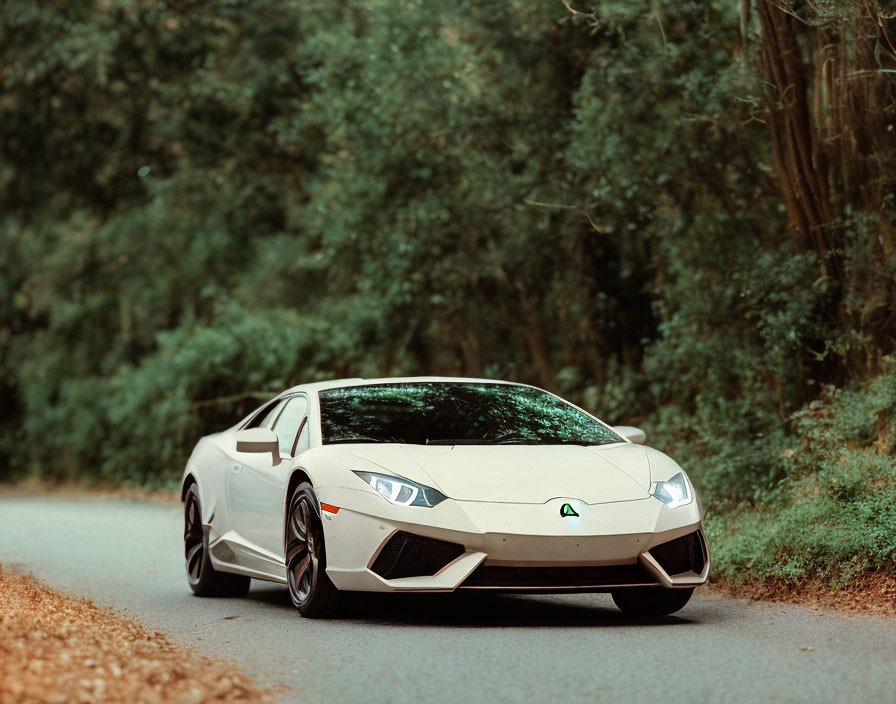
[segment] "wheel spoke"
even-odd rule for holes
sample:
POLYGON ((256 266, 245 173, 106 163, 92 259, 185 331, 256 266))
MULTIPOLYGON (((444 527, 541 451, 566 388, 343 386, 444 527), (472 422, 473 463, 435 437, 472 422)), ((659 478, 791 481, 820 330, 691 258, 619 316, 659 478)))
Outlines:
POLYGON ((294 557, 306 550, 306 541, 296 538, 289 540, 286 546, 286 564, 289 565, 294 557))
POLYGON ((202 550, 203 546, 201 542, 200 542, 189 551, 186 558, 187 564, 187 569, 190 576, 198 579, 201 566, 202 550))
POLYGON ((301 514, 301 521, 307 532, 308 521, 307 506, 306 502, 303 498, 299 503, 299 507, 301 514))
POLYGON ((304 543, 307 539, 307 524, 301 515, 301 509, 302 505, 300 502, 294 509, 291 519, 291 524, 293 535, 304 543))
POLYGON ((299 506, 301 513, 301 523, 304 530, 304 534, 307 541, 309 526, 308 514, 307 507, 307 502, 303 499, 299 502, 299 506))
POLYGON ((293 569, 294 578, 297 585, 300 585, 302 580, 305 576, 311 562, 311 556, 306 552, 293 569))
POLYGON ((196 500, 191 498, 188 504, 185 519, 185 541, 189 536, 200 540, 203 538, 203 532, 196 500))
POLYGON ((316 529, 312 521, 316 520, 312 509, 309 503, 306 501, 302 503, 305 516, 305 524, 307 528, 307 547, 309 552, 314 556, 316 552, 316 529))
POLYGON ((310 595, 317 568, 317 561, 311 553, 306 553, 306 566, 302 574, 300 579, 296 580, 298 590, 300 598, 307 599, 310 595))

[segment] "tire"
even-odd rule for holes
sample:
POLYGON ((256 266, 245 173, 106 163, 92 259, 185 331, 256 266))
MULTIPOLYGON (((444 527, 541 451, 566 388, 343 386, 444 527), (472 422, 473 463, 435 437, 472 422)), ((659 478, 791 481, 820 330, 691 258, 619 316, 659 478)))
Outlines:
POLYGON ((694 589, 672 589, 659 587, 625 589, 612 592, 612 597, 617 607, 624 613, 628 615, 653 616, 669 615, 682 609, 689 601, 693 593, 694 589))
POLYGON ((186 571, 190 588, 196 595, 206 597, 235 597, 244 596, 249 590, 251 579, 246 576, 222 572, 214 569, 209 557, 208 536, 202 525, 200 500, 197 486, 194 482, 188 489, 184 500, 185 522, 184 538, 186 571))
POLYGON ((292 602, 302 616, 309 618, 328 618, 338 614, 343 603, 342 595, 326 574, 326 556, 323 529, 319 511, 319 503, 310 483, 304 482, 298 486, 290 497, 285 529, 285 546, 287 581, 292 602))

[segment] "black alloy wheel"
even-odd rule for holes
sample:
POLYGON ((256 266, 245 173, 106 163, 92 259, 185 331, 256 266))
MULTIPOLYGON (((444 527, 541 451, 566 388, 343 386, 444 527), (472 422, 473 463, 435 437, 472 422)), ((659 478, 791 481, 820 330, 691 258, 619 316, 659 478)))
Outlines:
POLYGON ((205 537, 201 522, 201 515, 198 498, 195 492, 191 491, 187 494, 185 505, 185 535, 184 533, 186 567, 189 581, 191 585, 198 584, 205 551, 205 537))
POLYGON ((200 500, 197 485, 193 483, 187 491, 184 504, 185 517, 184 544, 185 563, 189 586, 196 595, 203 596, 244 596, 248 591, 251 579, 246 576, 222 572, 215 570, 209 557, 208 538, 203 526, 200 500))
POLYGON ((337 612, 341 601, 340 594, 326 574, 326 559, 323 530, 318 502, 310 483, 304 482, 299 485, 291 496, 287 513, 285 536, 287 581, 292 602, 302 616, 313 618, 329 617, 337 612))

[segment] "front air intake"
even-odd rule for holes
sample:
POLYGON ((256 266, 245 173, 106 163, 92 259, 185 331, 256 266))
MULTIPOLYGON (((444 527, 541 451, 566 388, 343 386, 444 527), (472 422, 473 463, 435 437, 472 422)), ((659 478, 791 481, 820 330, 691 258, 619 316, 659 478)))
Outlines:
POLYGON ((460 587, 466 589, 489 589, 513 591, 540 590, 582 590, 597 591, 617 586, 646 585, 656 584, 656 580, 644 570, 640 563, 626 565, 582 566, 551 566, 543 567, 480 565, 460 587))
POLYGON ((465 548, 459 544, 421 536, 400 531, 394 534, 383 546, 370 568, 375 573, 387 580, 409 577, 434 575, 445 566, 465 552, 465 548))
POLYGON ((705 566, 706 552, 703 536, 699 530, 687 535, 659 545, 650 549, 650 553, 656 560, 667 574, 671 576, 691 571, 700 574, 705 566))

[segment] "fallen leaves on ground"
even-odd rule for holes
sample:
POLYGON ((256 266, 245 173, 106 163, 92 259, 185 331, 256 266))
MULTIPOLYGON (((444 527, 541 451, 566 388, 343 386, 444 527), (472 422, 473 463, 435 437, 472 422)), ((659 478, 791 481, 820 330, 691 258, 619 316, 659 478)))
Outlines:
POLYGON ((799 587, 773 582, 750 583, 735 585, 724 583, 712 583, 712 591, 725 596, 783 603, 793 603, 812 608, 834 610, 854 615, 887 616, 896 616, 896 573, 881 572, 873 574, 857 576, 851 583, 837 590, 833 590, 820 581, 809 581, 799 587))
POLYGON ((0 704, 35 702, 143 702, 147 704, 178 702, 188 703, 223 702, 254 704, 274 701, 274 691, 257 686, 243 671, 223 661, 210 660, 172 643, 163 635, 105 609, 100 609, 87 600, 60 595, 31 577, 4 569, 0 564, 0 704))

